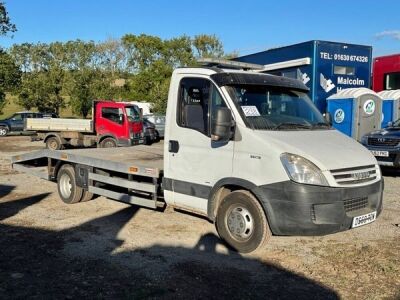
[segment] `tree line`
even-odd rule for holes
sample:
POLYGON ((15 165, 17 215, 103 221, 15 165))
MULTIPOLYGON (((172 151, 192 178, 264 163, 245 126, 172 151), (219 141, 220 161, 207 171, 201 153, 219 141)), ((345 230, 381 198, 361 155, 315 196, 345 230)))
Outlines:
POLYGON ((235 54, 225 54, 221 40, 214 35, 203 34, 190 37, 185 35, 168 39, 163 39, 159 37, 145 34, 138 35, 127 34, 118 39, 111 38, 100 42, 76 40, 64 42, 16 44, 7 49, 0 51, 0 75, 3 83, 0 87, 0 110, 5 104, 4 92, 9 92, 17 97, 17 103, 28 110, 34 108, 42 111, 59 113, 60 109, 67 106, 71 107, 74 114, 86 117, 90 112, 92 99, 119 99, 152 102, 154 110, 161 113, 165 112, 171 73, 175 67, 195 65, 197 57, 230 57, 235 54))

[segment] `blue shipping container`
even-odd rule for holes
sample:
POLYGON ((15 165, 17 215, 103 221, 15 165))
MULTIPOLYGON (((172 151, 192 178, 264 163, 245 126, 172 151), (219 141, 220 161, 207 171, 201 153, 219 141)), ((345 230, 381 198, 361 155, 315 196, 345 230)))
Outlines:
POLYGON ((343 89, 347 88, 370 87, 371 64, 372 54, 372 46, 367 46, 324 41, 314 40, 298 44, 272 49, 257 53, 236 58, 235 60, 245 62, 267 65, 267 73, 285 76, 302 80, 310 89, 309 96, 321 112, 325 114, 327 105, 326 100, 329 96, 343 89))

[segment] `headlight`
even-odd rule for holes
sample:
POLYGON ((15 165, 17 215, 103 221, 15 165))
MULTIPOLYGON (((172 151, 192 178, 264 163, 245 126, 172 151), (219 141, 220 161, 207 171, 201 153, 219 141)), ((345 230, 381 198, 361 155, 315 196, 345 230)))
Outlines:
POLYGON ((281 154, 281 161, 290 179, 298 183, 316 185, 327 186, 328 184, 324 176, 318 167, 308 160, 300 156, 294 154, 286 153, 281 154))

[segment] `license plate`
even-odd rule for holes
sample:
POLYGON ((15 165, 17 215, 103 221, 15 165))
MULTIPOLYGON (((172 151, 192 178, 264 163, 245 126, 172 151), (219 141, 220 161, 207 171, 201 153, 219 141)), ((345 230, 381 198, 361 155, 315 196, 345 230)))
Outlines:
POLYGON ((387 151, 383 151, 371 150, 371 151, 374 156, 383 157, 389 157, 389 152, 387 151))
POLYGON ((359 216, 353 218, 352 227, 353 228, 368 224, 376 220, 376 211, 363 215, 359 216))

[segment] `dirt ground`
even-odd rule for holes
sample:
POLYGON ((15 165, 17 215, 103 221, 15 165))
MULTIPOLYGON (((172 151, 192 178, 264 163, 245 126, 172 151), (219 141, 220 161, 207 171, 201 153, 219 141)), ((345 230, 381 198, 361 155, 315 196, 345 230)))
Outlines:
POLYGON ((55 184, 24 174, 11 171, 9 157, 23 152, 43 148, 43 142, 30 142, 29 137, 15 137, 0 138, 0 299, 19 298, 61 299, 86 298, 113 298, 146 299, 150 298, 177 299, 201 298, 218 299, 224 298, 239 299, 269 298, 292 299, 400 299, 400 173, 385 171, 384 210, 376 222, 350 231, 319 237, 273 237, 265 250, 257 254, 241 255, 230 250, 219 240, 213 224, 204 219, 180 212, 162 212, 139 208, 108 200, 102 197, 86 203, 67 205, 59 200, 55 184))

